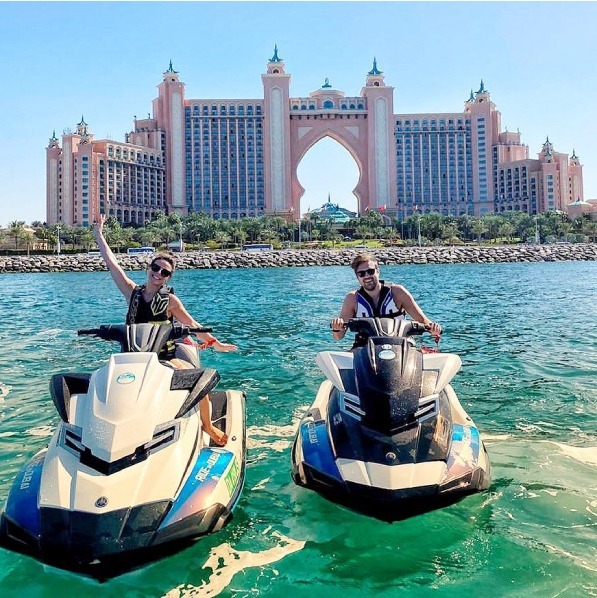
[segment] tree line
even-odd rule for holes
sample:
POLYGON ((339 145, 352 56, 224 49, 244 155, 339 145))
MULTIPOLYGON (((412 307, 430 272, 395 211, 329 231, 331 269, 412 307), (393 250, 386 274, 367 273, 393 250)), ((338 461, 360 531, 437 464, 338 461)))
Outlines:
MULTIPOLYGON (((278 216, 267 216, 234 220, 214 219, 204 213, 193 213, 186 217, 158 212, 153 219, 144 226, 122 225, 113 217, 107 218, 104 230, 108 243, 119 252, 131 247, 148 246, 163 248, 173 241, 183 241, 187 248, 230 249, 253 243, 270 243, 275 247, 302 245, 332 247, 377 239, 387 245, 415 245, 479 243, 562 242, 594 242, 597 237, 597 222, 587 214, 573 219, 563 212, 547 212, 534 216, 518 212, 486 215, 482 217, 464 216, 444 216, 434 213, 413 215, 403 220, 390 218, 375 210, 364 216, 351 219, 341 226, 315 212, 299 222, 286 220, 278 216)), ((89 227, 71 226, 62 224, 49 226, 40 222, 33 222, 29 228, 23 221, 11 221, 5 229, 0 228, 0 242, 5 250, 19 253, 34 251, 56 252, 59 245, 63 251, 88 251, 96 248, 93 232, 89 227)))

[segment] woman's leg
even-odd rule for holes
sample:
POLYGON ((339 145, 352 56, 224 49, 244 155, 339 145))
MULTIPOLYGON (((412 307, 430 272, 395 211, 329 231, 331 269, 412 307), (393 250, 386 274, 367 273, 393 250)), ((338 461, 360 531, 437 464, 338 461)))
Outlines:
POLYGON ((228 439, 227 435, 212 424, 210 412, 209 395, 205 395, 200 401, 199 406, 201 420, 203 429, 218 446, 224 446, 228 439))
MULTIPOLYGON (((203 429, 218 446, 224 446, 228 439, 227 435, 212 424, 211 419, 209 399, 209 395, 205 395, 200 401, 199 404, 200 416, 203 429)), ((193 366, 185 361, 175 358, 174 358, 169 361, 177 369, 189 369, 193 366)))

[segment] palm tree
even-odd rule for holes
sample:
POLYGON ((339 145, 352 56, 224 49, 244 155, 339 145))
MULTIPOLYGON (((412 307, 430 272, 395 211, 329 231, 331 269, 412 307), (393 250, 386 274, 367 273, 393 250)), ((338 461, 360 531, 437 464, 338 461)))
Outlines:
POLYGON ((573 230, 573 226, 571 222, 567 219, 563 218, 558 224, 558 231, 560 238, 565 240, 571 232, 573 230))
POLYGON ((134 231, 133 236, 134 240, 143 246, 154 246, 159 243, 160 237, 154 229, 143 227, 134 231))
POLYGON ((499 233, 499 228, 502 222, 501 218, 496 215, 487 215, 482 218, 484 222, 487 227, 487 232, 490 240, 495 240, 499 233))
POLYGON ((450 242, 454 240, 458 241, 460 232, 456 224, 452 222, 443 225, 441 229, 441 236, 442 240, 450 242))
POLYGON ((295 220, 290 222, 286 223, 285 227, 288 235, 288 240, 293 241, 294 241, 296 235, 295 234, 298 229, 298 224, 295 220))
POLYGON ((531 215, 524 213, 518 213, 518 215, 514 217, 513 223, 515 228, 515 233, 518 238, 523 241, 530 238, 534 238, 535 232, 535 219, 531 215))
POLYGON ((229 242, 231 238, 227 231, 222 228, 217 230, 215 234, 214 240, 219 244, 222 250, 229 242))
POLYGON ((481 236, 485 234, 488 230, 487 226, 483 219, 475 219, 471 227, 471 232, 477 236, 477 241, 480 245, 481 241, 481 236))
POLYGON ((152 221, 146 226, 154 232, 159 240, 167 245, 176 235, 176 230, 169 219, 163 214, 159 214, 157 218, 152 221))
POLYGON ((439 214, 433 213, 421 215, 421 232, 424 237, 435 240, 441 238, 442 223, 443 217, 439 214))
POLYGON ((71 243, 71 249, 74 251, 77 237, 77 227, 72 226, 68 225, 63 225, 61 228, 61 238, 66 244, 71 243))
POLYGON ((16 221, 9 222, 8 228, 10 233, 13 237, 15 244, 15 250, 18 250, 19 246, 19 242, 23 240, 25 236, 25 221, 18 221, 14 220, 16 221))
POLYGON ((41 225, 35 227, 35 235, 40 241, 39 245, 41 249, 47 250, 50 240, 50 232, 46 225, 41 224, 41 225))
POLYGON ((34 232, 28 229, 24 229, 24 233, 22 237, 22 240, 26 243, 27 251, 27 255, 30 255, 30 249, 32 244, 35 240, 36 236, 35 238, 34 232))
POLYGON ((203 242, 204 243, 213 238, 214 234, 217 229, 217 223, 210 217, 203 213, 193 213, 186 218, 185 217, 183 224, 185 237, 187 241, 192 242, 196 241, 199 243, 203 242))
POLYGON ((364 241, 367 238, 371 238, 372 234, 370 228, 365 225, 361 225, 357 227, 356 232, 359 237, 364 241))
POLYGON ((91 229, 84 227, 80 231, 78 239, 80 244, 88 251, 89 251, 95 240, 95 237, 91 229))
POLYGON ((228 223, 228 232, 232 239, 235 244, 242 245, 247 236, 246 232, 243 228, 241 220, 236 220, 228 223))
POLYGON ((590 214, 584 214, 578 218, 574 219, 574 224, 578 234, 579 234, 590 239, 595 236, 595 232, 594 232, 597 227, 597 222, 592 219, 590 214))
POLYGON ((514 227, 512 223, 508 221, 505 221, 500 224, 498 229, 498 233, 501 238, 506 238, 509 245, 511 243, 511 239, 513 231, 514 231, 514 227))
POLYGON ((597 238, 597 221, 593 220, 588 220, 583 226, 583 233, 593 242, 595 242, 597 238))
POLYGON ((319 233, 320 238, 323 240, 331 240, 336 233, 334 226, 334 223, 332 219, 328 218, 329 219, 323 219, 316 227, 316 229, 319 233))
POLYGON ((244 229, 249 239, 250 243, 256 243, 260 238, 263 227, 263 223, 262 220, 254 217, 249 217, 242 221, 244 229))

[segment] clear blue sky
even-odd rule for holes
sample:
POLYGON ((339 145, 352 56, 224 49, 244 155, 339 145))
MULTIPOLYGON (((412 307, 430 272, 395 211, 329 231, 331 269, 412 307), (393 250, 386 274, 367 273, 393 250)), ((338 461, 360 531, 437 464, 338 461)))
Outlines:
MULTIPOLYGON (((519 129, 534 158, 548 135, 556 151, 571 153, 574 148, 584 166, 585 198, 597 198, 597 166, 596 69, 597 2, 8 2, 0 2, 0 54, 4 71, 0 102, 2 143, 0 147, 0 226, 14 220, 45 221, 45 148, 54 129, 59 138, 66 126, 74 129, 82 114, 96 139, 108 136, 121 142, 133 125, 133 116, 146 116, 170 59, 186 85, 187 98, 262 98, 261 78, 276 43, 291 77, 291 97, 304 96, 321 87, 327 76, 334 88, 358 96, 374 56, 394 92, 394 112, 460 112, 472 88, 476 91, 482 78, 502 116, 502 125, 512 131, 519 129)), ((299 166, 299 177, 306 191, 301 208, 321 206, 330 192, 333 201, 354 210, 357 204, 351 193, 357 181, 357 167, 343 147, 326 139, 309 151, 299 166)))

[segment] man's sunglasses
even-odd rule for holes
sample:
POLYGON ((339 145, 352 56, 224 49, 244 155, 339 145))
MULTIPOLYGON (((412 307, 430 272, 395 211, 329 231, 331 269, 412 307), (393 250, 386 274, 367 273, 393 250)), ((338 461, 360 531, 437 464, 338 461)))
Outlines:
POLYGON ((150 268, 151 270, 156 273, 160 273, 162 277, 166 278, 172 275, 172 271, 169 270, 161 267, 155 263, 151 263, 150 268))
POLYGON ((371 275, 375 274, 376 270, 375 268, 368 268, 370 269, 356 271, 356 273, 359 278, 363 278, 367 275, 371 275))

